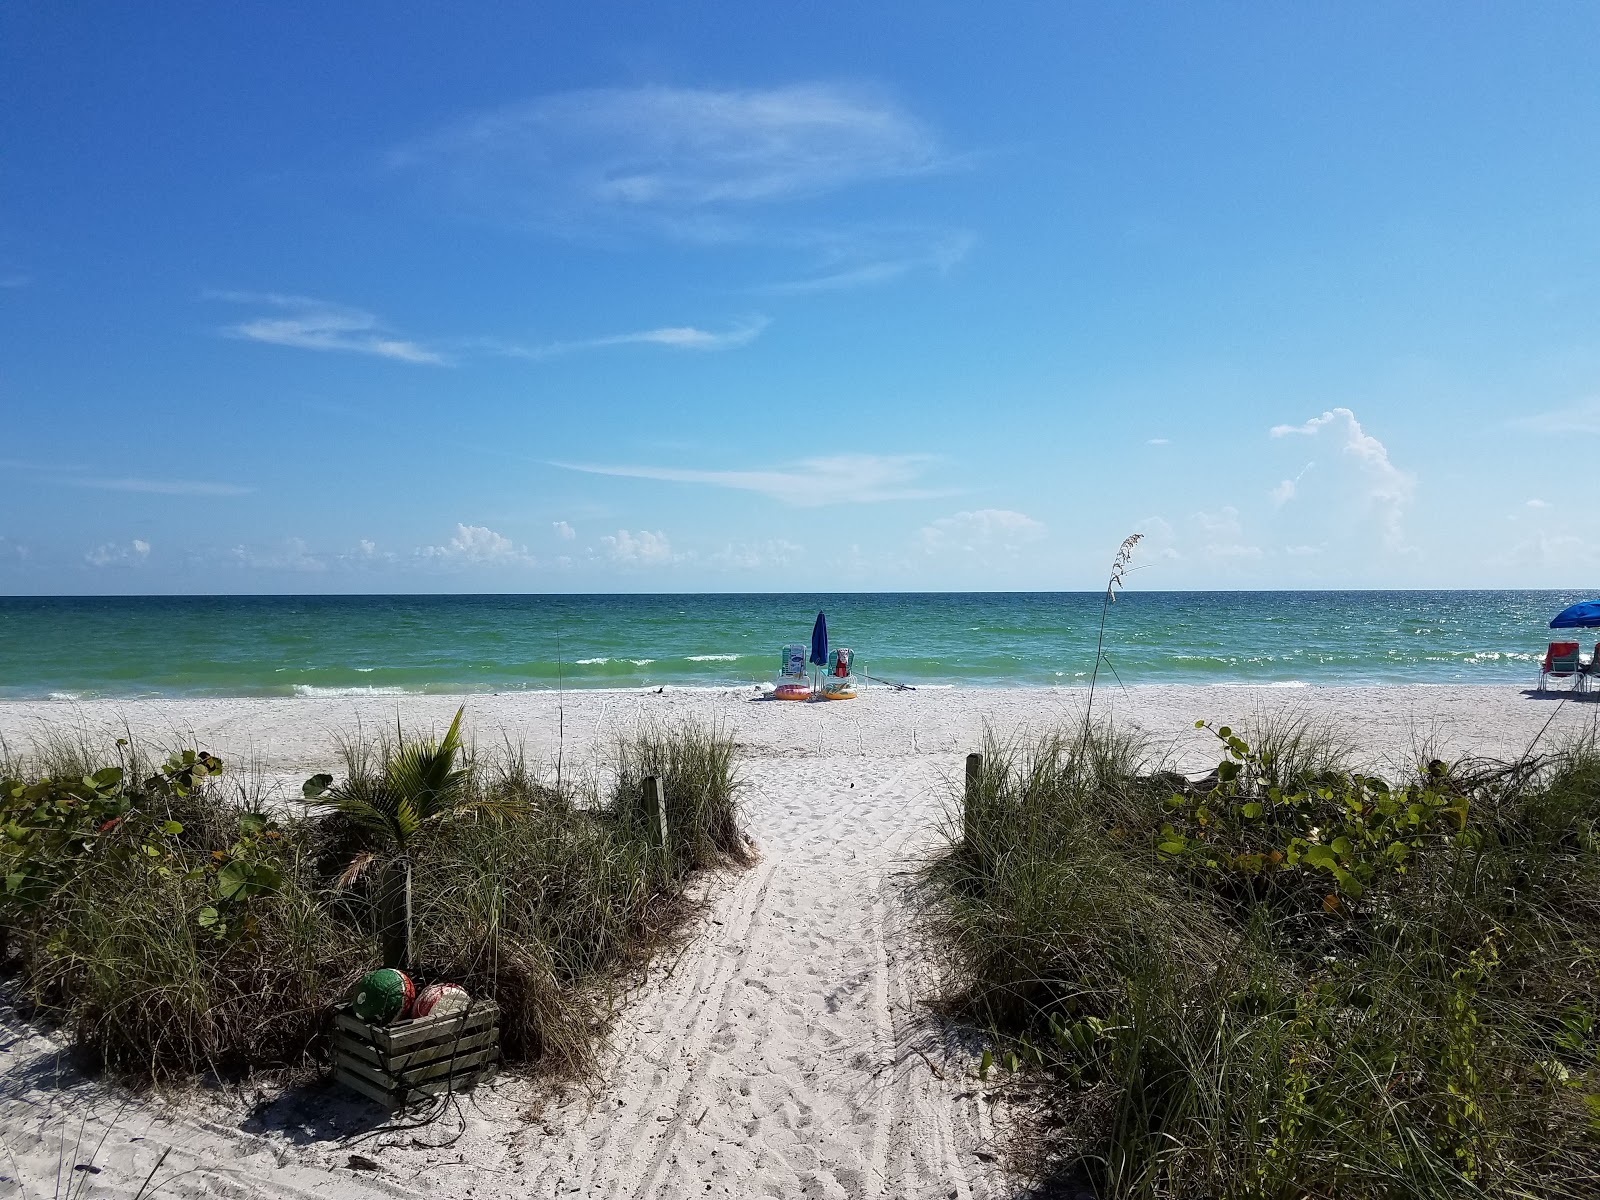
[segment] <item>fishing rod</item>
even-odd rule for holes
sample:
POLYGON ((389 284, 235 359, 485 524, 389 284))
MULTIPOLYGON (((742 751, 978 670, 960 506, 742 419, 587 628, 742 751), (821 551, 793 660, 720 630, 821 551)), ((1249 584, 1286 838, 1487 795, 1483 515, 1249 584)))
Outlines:
POLYGON ((880 678, 861 672, 862 677, 872 682, 877 682, 891 687, 897 690, 918 690, 913 686, 895 682, 880 678))

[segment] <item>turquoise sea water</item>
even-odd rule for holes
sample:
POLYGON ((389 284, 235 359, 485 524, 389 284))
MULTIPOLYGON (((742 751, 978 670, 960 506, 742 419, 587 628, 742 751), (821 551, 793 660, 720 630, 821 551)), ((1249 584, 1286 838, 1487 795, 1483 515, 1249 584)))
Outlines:
MULTIPOLYGON (((0 598, 0 698, 445 692, 569 687, 719 686, 772 679, 783 642, 807 642, 817 609, 827 610, 833 643, 856 649, 859 666, 872 675, 920 685, 1067 686, 1086 683, 1092 666, 1102 598, 1086 592, 824 595, 481 596, 0 598)), ((1129 591, 1111 608, 1106 635, 1107 656, 1123 683, 1295 684, 1404 683, 1530 683, 1546 641, 1550 616, 1585 593, 1491 591, 1160 593, 1129 591)))

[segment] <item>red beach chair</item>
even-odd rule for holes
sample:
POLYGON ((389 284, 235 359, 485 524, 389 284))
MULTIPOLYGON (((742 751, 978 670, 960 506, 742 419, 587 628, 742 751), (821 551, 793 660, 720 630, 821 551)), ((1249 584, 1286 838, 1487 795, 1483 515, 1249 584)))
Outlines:
POLYGON ((1537 691, 1545 691, 1547 679, 1572 679, 1572 690, 1584 690, 1586 678, 1581 661, 1579 642, 1550 642, 1542 663, 1537 691))

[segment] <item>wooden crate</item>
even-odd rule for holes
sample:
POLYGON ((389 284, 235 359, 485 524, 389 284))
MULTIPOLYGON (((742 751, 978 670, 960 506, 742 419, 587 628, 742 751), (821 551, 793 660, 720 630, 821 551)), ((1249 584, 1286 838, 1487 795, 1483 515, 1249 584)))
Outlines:
POLYGON ((465 1013, 398 1021, 383 1027, 357 1020, 346 1003, 335 1006, 332 1033, 333 1078, 347 1087, 394 1112, 423 1097, 468 1090, 493 1070, 499 1052, 498 1006, 490 1000, 475 1000, 465 1013))

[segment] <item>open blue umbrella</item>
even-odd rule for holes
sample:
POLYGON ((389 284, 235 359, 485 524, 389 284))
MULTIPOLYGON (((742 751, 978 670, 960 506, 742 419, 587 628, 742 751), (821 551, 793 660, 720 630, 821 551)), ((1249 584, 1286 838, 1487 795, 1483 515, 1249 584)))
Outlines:
POLYGON ((812 634, 809 662, 814 665, 822 667, 827 665, 828 653, 828 637, 825 614, 819 611, 812 634))
POLYGON ((1600 628, 1600 601, 1587 601, 1572 605, 1564 610, 1548 623, 1551 629, 1578 628, 1600 628))

